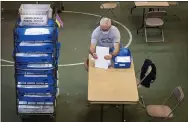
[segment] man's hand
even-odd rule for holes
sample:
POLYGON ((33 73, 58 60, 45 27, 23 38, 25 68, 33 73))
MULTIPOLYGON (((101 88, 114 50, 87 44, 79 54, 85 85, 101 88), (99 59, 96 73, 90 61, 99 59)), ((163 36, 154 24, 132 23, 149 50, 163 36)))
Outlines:
POLYGON ((110 54, 103 57, 105 58, 103 59, 110 60, 112 59, 112 55, 110 54))
POLYGON ((92 55, 94 59, 97 59, 98 57, 96 53, 92 53, 94 54, 92 55))

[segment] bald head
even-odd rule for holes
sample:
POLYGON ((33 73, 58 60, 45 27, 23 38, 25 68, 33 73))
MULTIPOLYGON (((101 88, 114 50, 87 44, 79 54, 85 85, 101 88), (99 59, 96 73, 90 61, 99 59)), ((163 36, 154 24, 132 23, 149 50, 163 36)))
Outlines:
POLYGON ((107 18, 102 18, 100 21, 100 28, 103 30, 109 29, 111 26, 111 19, 107 18))

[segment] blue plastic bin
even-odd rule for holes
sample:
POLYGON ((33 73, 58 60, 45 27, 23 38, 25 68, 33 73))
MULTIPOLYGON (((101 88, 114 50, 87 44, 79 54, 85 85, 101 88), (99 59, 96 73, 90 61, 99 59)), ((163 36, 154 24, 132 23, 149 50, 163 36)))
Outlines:
POLYGON ((117 56, 113 57, 114 67, 115 68, 130 68, 131 66, 132 59, 130 50, 127 48, 120 48, 120 50, 117 56), (130 62, 117 62, 116 59, 118 57, 129 57, 130 58, 130 62))
POLYGON ((46 40, 49 41, 54 41, 58 40, 58 28, 56 27, 37 27, 35 28, 45 29, 49 31, 49 33, 45 34, 31 34, 33 35, 29 34, 28 35, 24 34, 30 29, 32 29, 34 28, 24 27, 19 27, 15 29, 14 32, 14 38, 16 42, 27 41, 42 41, 46 40))

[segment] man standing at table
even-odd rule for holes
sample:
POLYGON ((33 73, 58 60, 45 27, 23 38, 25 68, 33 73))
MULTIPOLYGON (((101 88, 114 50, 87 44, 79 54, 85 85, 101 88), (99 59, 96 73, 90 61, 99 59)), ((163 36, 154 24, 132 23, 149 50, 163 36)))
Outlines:
MULTIPOLYGON (((111 24, 111 19, 107 18, 102 18, 100 21, 100 26, 97 27, 93 32, 91 37, 90 54, 94 57, 92 58, 96 59, 98 58, 96 52, 95 53, 96 46, 107 47, 111 48, 110 49, 110 54, 105 56, 104 58, 107 60, 111 60, 113 56, 115 56, 119 53, 120 47, 120 33, 118 29, 119 28, 117 28, 111 24)), ((89 60, 88 58, 85 62, 85 67, 87 71, 88 69, 88 64, 89 60)))

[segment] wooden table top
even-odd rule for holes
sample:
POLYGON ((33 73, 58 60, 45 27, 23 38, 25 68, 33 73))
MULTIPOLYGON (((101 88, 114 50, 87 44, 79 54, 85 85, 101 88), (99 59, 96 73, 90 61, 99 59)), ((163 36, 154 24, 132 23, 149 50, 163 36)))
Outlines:
POLYGON ((133 62, 132 61, 131 68, 127 69, 116 69, 112 67, 106 70, 105 69, 95 68, 94 65, 94 59, 93 61, 90 55, 89 58, 89 70, 88 75, 89 73, 88 84, 88 101, 92 104, 112 104, 110 103, 117 104, 132 104, 137 103, 139 99, 138 95, 138 91, 136 81, 134 66, 133 62))
POLYGON ((159 2, 146 2, 142 1, 144 2, 138 2, 136 1, 134 2, 136 7, 168 7, 169 5, 169 3, 167 2, 161 2, 163 1, 159 2))

